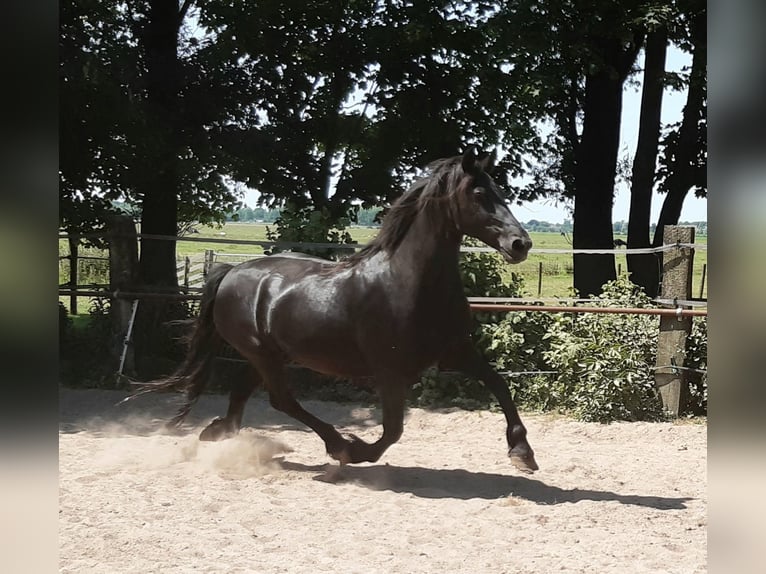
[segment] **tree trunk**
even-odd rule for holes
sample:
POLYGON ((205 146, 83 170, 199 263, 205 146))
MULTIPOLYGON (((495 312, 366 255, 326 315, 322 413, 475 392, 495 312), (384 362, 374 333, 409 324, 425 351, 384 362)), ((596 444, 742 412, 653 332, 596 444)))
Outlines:
MULTIPOLYGON (((582 136, 575 152, 574 184, 575 188, 573 239, 573 249, 613 249, 612 211, 614 195, 614 185, 619 145, 623 84, 634 62, 643 41, 643 35, 636 31, 632 43, 625 47, 622 40, 616 38, 592 37, 592 48, 599 57, 601 64, 596 71, 586 76, 585 87, 582 136)), ((616 278, 614 254, 599 255, 579 254, 574 256, 574 286, 579 296, 600 295, 604 284, 616 278)))
POLYGON ((699 144, 699 122, 705 112, 706 86, 706 10, 692 18, 691 27, 691 36, 694 47, 693 59, 686 104, 683 113, 683 117, 673 158, 665 184, 667 194, 663 203, 656 229, 653 244, 657 246, 663 245, 663 230, 666 225, 676 225, 679 221, 684 200, 695 181, 696 162, 699 144))
MULTIPOLYGON (((150 6, 149 22, 144 37, 144 44, 147 69, 147 93, 146 116, 148 127, 154 137, 144 158, 146 171, 153 176, 144 178, 141 191, 143 196, 141 223, 141 233, 175 236, 177 232, 177 206, 179 185, 179 123, 177 118, 180 71, 177 52, 178 44, 179 16, 177 3, 164 0, 153 0, 150 6)), ((141 240, 140 281, 144 288, 158 287, 177 287, 175 268, 175 241, 161 240, 141 240)))
MULTIPOLYGON (((647 34, 643 89, 642 93, 638 142, 632 170, 631 193, 627 245, 628 249, 650 247, 650 231, 651 201, 654 184, 661 123, 661 111, 664 86, 663 79, 667 46, 667 31, 663 28, 647 34)), ((655 254, 635 254, 627 256, 627 264, 633 283, 641 286, 650 297, 657 297, 659 282, 659 260, 655 254)))
MULTIPOLYGON (((177 236, 177 212, 180 183, 179 157, 181 152, 180 135, 182 128, 179 116, 180 67, 178 57, 178 32, 182 16, 179 12, 178 3, 165 0, 153 0, 150 4, 149 19, 143 38, 147 70, 146 127, 151 135, 144 151, 144 168, 148 176, 139 179, 138 191, 143 197, 140 233, 170 236, 177 236)), ((186 314, 182 304, 163 300, 143 299, 139 305, 134 328, 136 370, 145 377, 153 377, 165 374, 173 368, 172 356, 177 346, 171 339, 168 321, 181 318, 186 314)), ((141 239, 139 268, 139 289, 147 291, 177 292, 178 282, 176 274, 176 242, 172 240, 141 239)))
MULTIPOLYGON (((586 78, 582 137, 576 153, 573 249, 613 248, 612 211, 614 184, 619 143, 619 133, 622 97, 622 80, 613 77, 613 71, 606 67, 586 78)), ((574 259, 574 286, 579 296, 584 297, 600 294, 604 283, 616 278, 614 256, 610 254, 605 255, 575 254, 574 259)))

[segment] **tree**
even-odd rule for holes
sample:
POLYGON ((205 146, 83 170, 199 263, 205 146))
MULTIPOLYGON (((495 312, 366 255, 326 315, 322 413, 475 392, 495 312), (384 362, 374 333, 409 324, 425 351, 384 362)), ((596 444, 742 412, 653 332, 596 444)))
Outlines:
MULTIPOLYGON (((107 215, 113 211, 111 201, 119 198, 124 189, 125 170, 120 168, 120 162, 109 159, 120 153, 120 138, 131 121, 133 108, 124 86, 134 81, 131 71, 137 67, 135 46, 123 42, 128 25, 117 6, 111 3, 91 2, 65 2, 60 5, 59 70, 60 103, 59 220, 60 227, 72 233, 83 233, 103 229, 107 215)), ((90 238, 91 243, 104 244, 90 238)))
MULTIPOLYGON (((633 70, 635 59, 644 41, 644 21, 651 4, 639 2, 561 0, 542 3, 523 0, 504 4, 490 23, 493 31, 502 41, 498 43, 510 98, 504 104, 525 109, 549 130, 546 139, 530 149, 538 164, 532 166, 532 182, 519 192, 519 198, 559 197, 573 201, 573 245, 575 249, 611 248, 613 243, 612 226, 612 207, 619 141, 623 84, 633 70)), ((610 255, 578 255, 574 256, 574 286, 581 295, 598 294, 603 284, 615 277, 614 257, 610 255)))
MULTIPOLYGON (((641 32, 633 29, 631 38, 627 41, 605 27, 595 32, 590 40, 598 63, 585 77, 582 132, 578 140, 572 142, 574 149, 574 212, 573 249, 608 248, 613 247, 612 220, 612 207, 619 142, 623 85, 632 67, 643 40, 641 32)), ((603 285, 616 278, 613 255, 574 254, 574 287, 582 296, 599 295, 603 285)))
MULTIPOLYGON (((237 196, 223 180, 221 150, 209 135, 215 121, 234 121, 240 104, 231 94, 244 94, 242 76, 234 60, 221 58, 208 42, 199 41, 188 22, 193 3, 189 1, 175 7, 174 17, 168 4, 143 1, 110 3, 89 1, 61 3, 60 18, 60 224, 67 229, 91 231, 101 227, 112 200, 126 201, 143 210, 148 202, 149 228, 155 227, 152 218, 169 218, 169 210, 162 216, 156 215, 154 207, 162 194, 158 180, 175 171, 177 206, 174 217, 177 222, 222 222, 224 213, 238 206, 237 196), (176 159, 172 158, 168 146, 176 146, 176 159)), ((149 258, 156 256, 156 249, 146 250, 149 258)), ((169 271, 155 271, 170 280, 169 271)), ((171 229, 166 220, 159 228, 171 229)))
MULTIPOLYGON (((664 75, 668 36, 667 29, 664 22, 660 21, 647 35, 643 83, 637 147, 633 162, 628 230, 628 249, 645 248, 650 246, 649 232, 652 196, 654 188, 656 165, 661 125, 662 96, 665 88, 664 75)), ((627 258, 627 265, 633 282, 643 288, 650 297, 656 297, 659 278, 658 258, 653 254, 629 254, 627 258)))
MULTIPOLYGON (((199 221, 204 223, 223 220, 224 213, 237 205, 236 197, 223 182, 220 157, 207 132, 214 121, 236 115, 236 107, 225 91, 238 82, 238 72, 231 62, 204 57, 207 45, 200 45, 184 23, 192 2, 183 3, 152 1, 107 3, 87 1, 78 3, 68 2, 61 4, 60 66, 61 105, 60 224, 69 231, 91 231, 102 227, 112 210, 111 200, 123 200, 139 207, 143 234, 177 235, 178 222, 199 221)), ((177 288, 174 242, 146 239, 142 244, 138 283, 153 290, 177 288)), ((135 327, 137 355, 153 350, 157 324, 172 316, 173 305, 140 304, 135 327)))
POLYGON ((680 46, 692 54, 692 63, 688 81, 687 99, 680 124, 674 125, 665 135, 658 173, 660 191, 666 193, 657 224, 653 244, 657 246, 663 243, 664 226, 678 224, 684 200, 690 190, 694 190, 697 197, 705 197, 707 189, 706 88, 706 73, 707 51, 706 3, 700 0, 689 0, 682 3, 683 30, 685 34, 679 41, 680 46))
POLYGON ((332 218, 347 217, 352 204, 360 199, 367 208, 390 199, 407 178, 404 172, 440 156, 458 153, 464 141, 455 110, 470 81, 472 70, 463 68, 460 51, 452 45, 462 41, 463 22, 449 18, 451 1, 432 1, 410 5, 369 0, 360 2, 318 2, 306 4, 241 3, 226 10, 205 8, 199 23, 216 33, 222 48, 235 52, 251 81, 251 121, 221 127, 220 142, 232 151, 232 177, 259 191, 263 202, 272 206, 283 206, 289 201, 295 210, 329 211, 332 218))
MULTIPOLYGON (((705 25, 705 3, 698 0, 683 0, 657 10, 654 19, 654 29, 649 32, 646 46, 644 83, 638 144, 633 166, 630 220, 628 248, 638 248, 661 244, 664 226, 678 223, 684 198, 690 189, 696 187, 698 196, 703 196, 706 190, 705 171, 706 158, 705 119, 706 82, 705 62, 706 48, 705 25), (692 68, 688 81, 687 102, 682 123, 671 127, 664 138, 659 171, 657 167, 662 92, 667 84, 677 88, 684 84, 683 78, 670 76, 664 72, 665 53, 669 40, 693 54, 692 68), (659 190, 667 193, 652 243, 650 237, 653 230, 649 223, 652 191, 659 179, 659 190)), ((628 263, 632 280, 653 297, 658 294, 660 257, 653 255, 628 255, 628 263)))

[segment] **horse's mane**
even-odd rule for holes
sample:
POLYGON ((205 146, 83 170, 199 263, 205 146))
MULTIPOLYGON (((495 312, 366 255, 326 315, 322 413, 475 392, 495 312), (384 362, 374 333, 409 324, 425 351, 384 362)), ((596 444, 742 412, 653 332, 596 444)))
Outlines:
POLYGON ((391 253, 396 250, 418 214, 428 206, 438 203, 439 209, 428 211, 443 214, 449 209, 448 202, 439 200, 446 199, 457 190, 463 174, 461 165, 462 155, 436 160, 426 166, 427 172, 410 186, 391 206, 384 217, 379 233, 365 248, 346 258, 344 262, 351 264, 382 251, 391 253))

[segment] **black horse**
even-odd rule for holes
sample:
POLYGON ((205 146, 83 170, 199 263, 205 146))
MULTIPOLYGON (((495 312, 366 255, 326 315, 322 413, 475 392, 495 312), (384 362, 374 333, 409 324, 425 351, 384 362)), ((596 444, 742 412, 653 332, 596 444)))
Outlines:
POLYGON ((472 148, 464 155, 432 162, 427 176, 418 181, 392 205, 376 238, 359 252, 337 263, 295 253, 283 253, 235 265, 219 265, 208 275, 187 358, 172 377, 146 385, 145 390, 185 388, 188 401, 169 424, 179 425, 203 390, 214 358, 226 341, 254 366, 253 379, 234 386, 226 418, 214 420, 200 435, 201 440, 217 440, 238 433, 246 400, 261 381, 269 395, 272 406, 309 426, 323 439, 328 453, 342 463, 375 462, 402 434, 406 392, 424 369, 435 364, 459 370, 482 380, 497 398, 507 420, 508 455, 515 466, 530 473, 538 468, 507 384, 475 349, 471 339, 471 315, 458 270, 459 246, 464 235, 475 237, 499 251, 509 264, 524 261, 533 242, 510 211, 489 174, 495 155, 479 160, 472 148), (343 377, 372 377, 383 406, 383 433, 379 440, 370 444, 352 435, 344 437, 334 427, 301 408, 285 382, 285 366, 289 361, 322 373, 343 377))

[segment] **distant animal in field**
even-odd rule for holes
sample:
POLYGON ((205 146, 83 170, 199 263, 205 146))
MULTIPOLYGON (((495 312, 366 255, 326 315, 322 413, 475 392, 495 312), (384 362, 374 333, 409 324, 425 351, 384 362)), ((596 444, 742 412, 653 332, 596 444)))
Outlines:
POLYGON ((623 240, 619 238, 618 238, 613 241, 615 249, 616 248, 623 247, 627 247, 627 243, 623 240))

